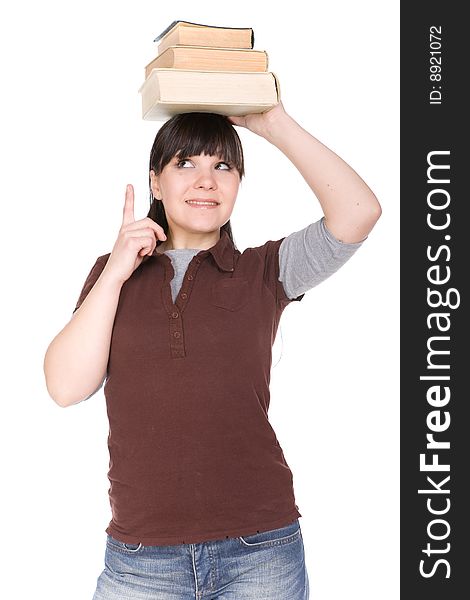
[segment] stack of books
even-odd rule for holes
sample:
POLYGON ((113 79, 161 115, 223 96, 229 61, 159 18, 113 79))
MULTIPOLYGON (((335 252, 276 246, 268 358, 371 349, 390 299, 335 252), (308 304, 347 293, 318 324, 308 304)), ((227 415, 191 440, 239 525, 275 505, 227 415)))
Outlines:
POLYGON ((213 112, 225 115, 240 115, 265 112, 280 102, 280 88, 278 79, 274 73, 268 71, 268 55, 266 51, 254 49, 254 33, 252 28, 223 27, 193 23, 185 21, 174 21, 155 38, 154 42, 160 41, 157 56, 145 68, 145 80, 139 89, 142 99, 142 119, 147 120, 165 120, 178 113, 193 112, 213 112))

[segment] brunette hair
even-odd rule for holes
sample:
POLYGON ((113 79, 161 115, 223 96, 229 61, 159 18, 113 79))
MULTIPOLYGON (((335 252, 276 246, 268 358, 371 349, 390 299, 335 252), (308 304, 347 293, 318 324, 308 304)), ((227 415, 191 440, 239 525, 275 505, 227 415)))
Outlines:
MULTIPOLYGON (((175 115, 163 124, 157 133, 150 153, 149 168, 158 176, 165 166, 176 156, 195 156, 203 153, 207 155, 218 155, 237 170, 241 180, 244 175, 244 162, 243 151, 240 139, 234 127, 225 116, 214 113, 190 112, 175 115)), ((159 224, 167 235, 169 228, 163 203, 154 199, 149 174, 150 208, 147 216, 159 224)), ((229 219, 220 229, 226 231, 234 244, 230 221, 229 219)))

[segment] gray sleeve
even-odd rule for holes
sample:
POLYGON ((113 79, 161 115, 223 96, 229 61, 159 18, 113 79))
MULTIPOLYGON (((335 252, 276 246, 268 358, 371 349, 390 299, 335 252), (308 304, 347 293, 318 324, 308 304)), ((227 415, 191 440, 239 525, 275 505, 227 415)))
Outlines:
POLYGON ((279 279, 282 283, 287 296, 292 299, 309 290, 323 281, 338 270, 352 256, 365 240, 355 243, 345 243, 338 240, 333 235, 326 227, 323 216, 319 221, 310 224, 302 230, 294 232, 284 238, 279 248, 279 279))

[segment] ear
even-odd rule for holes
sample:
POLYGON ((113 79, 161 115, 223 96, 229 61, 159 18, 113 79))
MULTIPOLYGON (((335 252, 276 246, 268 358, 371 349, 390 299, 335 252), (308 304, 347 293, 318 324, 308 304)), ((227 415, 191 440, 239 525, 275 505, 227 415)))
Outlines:
POLYGON ((154 170, 153 172, 153 168, 150 172, 151 188, 153 196, 157 199, 161 199, 161 193, 159 185, 159 180, 158 176, 156 176, 154 170))

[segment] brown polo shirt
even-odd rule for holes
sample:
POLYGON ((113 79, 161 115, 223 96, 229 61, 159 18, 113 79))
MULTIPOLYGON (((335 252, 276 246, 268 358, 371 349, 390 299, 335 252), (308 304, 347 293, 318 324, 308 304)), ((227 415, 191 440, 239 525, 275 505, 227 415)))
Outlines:
MULTIPOLYGON (((236 250, 228 235, 222 230, 220 240, 210 249, 199 251, 190 261, 174 304, 170 284, 174 272, 170 257, 156 253, 146 258, 122 286, 114 323, 104 391, 109 421, 109 494, 112 516, 106 532, 122 542, 161 545, 199 542, 251 534, 284 526, 301 515, 295 502, 292 474, 268 418, 271 352, 282 311, 290 302, 279 279, 279 247, 283 238, 241 251, 236 250)), ((99 257, 86 279, 75 309, 79 307, 101 273, 110 254, 99 257)))

